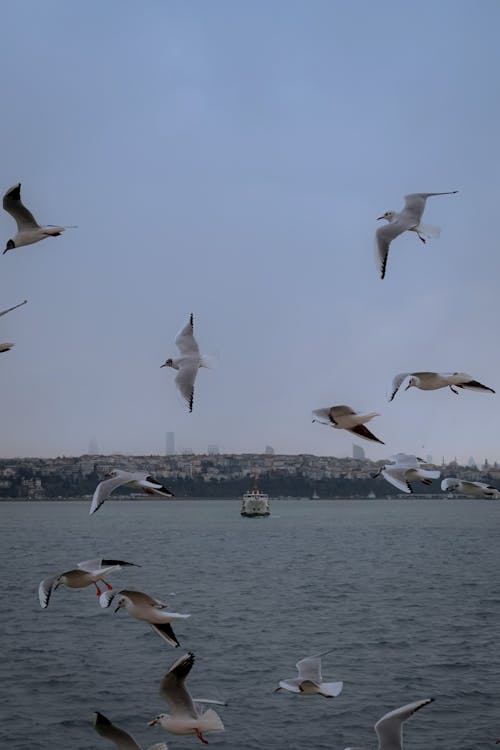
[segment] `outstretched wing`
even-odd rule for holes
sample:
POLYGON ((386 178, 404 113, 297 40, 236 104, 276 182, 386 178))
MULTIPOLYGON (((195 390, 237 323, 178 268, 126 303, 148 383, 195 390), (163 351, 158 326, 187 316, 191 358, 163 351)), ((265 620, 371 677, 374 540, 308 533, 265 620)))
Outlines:
POLYGON ((0 317, 24 305, 27 303, 27 300, 25 300, 21 303, 19 303, 19 304, 7 309, 0 312, 0 317))
POLYGON ((398 467, 389 467, 382 470, 382 475, 387 481, 400 490, 408 494, 414 493, 405 476, 408 467, 396 468, 398 467))
POLYGON ((181 354, 185 356, 188 355, 199 355, 199 348, 193 333, 193 314, 191 314, 188 322, 179 332, 176 337, 175 342, 181 354))
POLYGON ((412 373, 398 373, 393 379, 391 389, 391 395, 389 399, 390 403, 394 398, 405 378, 409 376, 412 373))
POLYGON ((38 590, 40 606, 44 609, 48 607, 49 601, 55 585, 59 577, 58 575, 57 575, 50 578, 46 578, 40 582, 38 590))
POLYGON ((194 663, 195 658, 193 652, 189 652, 176 660, 162 680, 160 687, 160 693, 170 706, 173 713, 187 714, 193 718, 197 718, 197 715, 193 700, 185 685, 185 681, 194 663))
POLYGON ((31 228, 36 228, 39 226, 31 212, 23 205, 20 195, 21 183, 18 184, 9 189, 4 195, 3 200, 3 208, 15 219, 19 231, 31 228))
POLYGON ((373 441, 384 445, 385 443, 378 438, 363 424, 359 424, 347 430, 367 440, 373 441))
POLYGON ((381 279, 384 279, 386 270, 388 255, 390 244, 393 240, 409 228, 399 220, 388 222, 388 223, 378 228, 376 232, 375 239, 376 258, 377 266, 379 270, 381 279))
POLYGON ((114 490, 120 486, 127 484, 130 480, 130 476, 123 477, 122 475, 117 477, 113 477, 106 479, 99 483, 94 492, 90 510, 90 515, 96 512, 114 490))
POLYGON ((140 746, 127 732, 116 726, 100 712, 96 712, 96 717, 94 721, 94 728, 97 732, 115 745, 120 750, 142 750, 140 746))
POLYGON ((186 360, 181 362, 178 372, 175 379, 175 382, 182 396, 188 405, 189 409, 192 413, 194 396, 194 385, 199 366, 197 361, 186 360))
POLYGON ((379 749, 388 750, 402 750, 402 724, 417 711, 435 699, 428 698, 405 705, 386 714, 382 718, 378 720, 374 727, 379 740, 379 749))

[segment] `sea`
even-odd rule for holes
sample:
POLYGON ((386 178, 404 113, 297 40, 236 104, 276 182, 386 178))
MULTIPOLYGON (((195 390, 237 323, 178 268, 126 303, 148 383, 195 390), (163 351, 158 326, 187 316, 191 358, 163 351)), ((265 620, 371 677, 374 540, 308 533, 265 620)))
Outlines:
POLYGON ((201 746, 196 736, 175 736, 146 723, 168 709, 158 692, 162 677, 181 654, 191 649, 196 658, 187 682, 193 697, 226 700, 227 706, 217 708, 227 731, 207 736, 213 748, 237 750, 342 750, 347 747, 377 748, 374 724, 385 712, 427 696, 436 699, 404 724, 405 750, 485 750, 500 737, 500 578, 499 574, 500 502, 488 500, 486 499, 272 500, 269 518, 241 518, 239 500, 108 501, 90 518, 88 501, 1 502, 2 618, 1 747, 10 750, 97 750, 112 746, 92 729, 93 712, 99 711, 132 735, 143 749, 165 740, 171 750, 201 746), (192 615, 174 627, 182 648, 172 649, 145 624, 120 611, 100 609, 94 586, 79 590, 58 588, 45 611, 40 608, 37 592, 40 579, 74 568, 78 562, 98 557, 124 559, 142 566, 115 572, 109 578, 114 588, 138 589, 168 603, 171 610, 192 615), (279 680, 295 676, 298 659, 332 649, 323 659, 323 678, 344 681, 343 692, 335 699, 274 692, 279 680))

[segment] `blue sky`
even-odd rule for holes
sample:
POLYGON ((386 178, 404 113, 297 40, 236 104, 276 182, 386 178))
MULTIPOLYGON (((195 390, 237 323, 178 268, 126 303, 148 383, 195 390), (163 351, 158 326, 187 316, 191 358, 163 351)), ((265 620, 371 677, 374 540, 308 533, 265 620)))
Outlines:
MULTIPOLYGON (((0 319, 0 340, 17 344, 0 362, 2 402, 0 456, 81 454, 94 434, 102 451, 162 453, 167 429, 175 432, 178 447, 202 451, 212 442, 227 452, 261 451, 269 443, 278 451, 349 455, 352 443, 349 434, 311 424, 311 409, 338 403, 381 414, 370 425, 387 446, 363 445, 372 459, 400 451, 432 453, 433 457, 498 459, 498 395, 409 390, 387 404, 387 391, 394 373, 416 370, 465 371, 500 392, 497 309, 500 264, 496 226, 499 198, 498 2, 285 2, 64 2, 3 4, 2 76, 2 191, 21 180, 24 200, 41 223, 78 224, 62 236, 0 256, 0 305, 2 309, 27 298, 30 304, 0 319), (406 192, 456 190, 461 193, 429 200, 424 221, 442 227, 442 237, 423 246, 413 234, 402 235, 392 247, 385 281, 378 278, 372 249, 376 220, 386 209, 401 209, 406 192), (188 414, 173 385, 174 372, 159 365, 175 352, 174 337, 192 311, 201 351, 218 354, 217 368, 199 373, 193 414, 188 414)), ((15 233, 13 219, 0 212, 1 244, 15 233)))

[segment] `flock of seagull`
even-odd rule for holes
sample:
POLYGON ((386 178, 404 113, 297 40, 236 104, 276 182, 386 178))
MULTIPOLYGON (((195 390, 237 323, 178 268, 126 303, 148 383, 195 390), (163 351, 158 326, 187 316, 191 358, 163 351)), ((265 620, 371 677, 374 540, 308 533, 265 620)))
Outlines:
MULTIPOLYGON (((79 589, 94 585, 100 606, 104 609, 115 606, 115 612, 124 609, 133 617, 150 625, 156 634, 172 647, 181 646, 171 624, 191 616, 169 611, 167 604, 143 592, 126 589, 115 592, 106 579, 112 573, 138 565, 123 560, 96 559, 77 563, 77 568, 43 579, 38 588, 40 606, 46 610, 54 592, 62 586, 72 589, 79 589)), ((170 712, 157 715, 149 724, 178 735, 193 734, 206 745, 205 733, 224 731, 224 723, 211 705, 227 705, 220 701, 203 698, 193 698, 185 683, 196 660, 193 652, 189 651, 172 663, 160 684, 160 693, 168 705, 170 712)), ((421 220, 428 197, 457 193, 452 191, 444 193, 416 193, 405 196, 405 206, 401 212, 388 211, 378 218, 388 222, 376 231, 376 255, 381 278, 385 277, 390 243, 405 231, 414 231, 423 243, 427 237, 439 237, 439 229, 423 224, 421 220)), ((171 367, 177 371, 175 383, 190 412, 193 408, 195 379, 200 368, 209 366, 208 358, 201 355, 193 330, 193 314, 174 339, 180 356, 166 359, 161 367, 171 367)), ((20 183, 7 190, 3 198, 3 207, 16 221, 18 231, 14 238, 8 240, 3 253, 59 235, 69 227, 38 224, 33 215, 22 203, 20 183)), ((283 690, 302 696, 319 696, 330 699, 339 695, 344 687, 342 681, 326 682, 322 677, 321 660, 330 650, 316 655, 300 659, 297 663, 298 676, 281 680, 275 692, 283 690)), ((456 395, 460 389, 496 393, 466 373, 406 372, 394 376, 390 398, 391 402, 406 379, 408 388, 415 387, 424 391, 449 387, 456 395)), ((95 513, 115 489, 124 486, 142 490, 149 494, 171 497, 174 493, 148 474, 114 469, 98 484, 91 502, 90 515, 95 513)), ((417 480, 429 485, 441 472, 424 468, 426 462, 414 455, 398 453, 373 476, 381 475, 403 492, 412 492, 411 482, 417 480)), ((350 406, 338 405, 313 410, 313 421, 350 432, 364 439, 383 444, 366 426, 378 413, 358 414, 350 406)), ((431 697, 404 705, 382 716, 375 725, 380 750, 402 750, 402 724, 417 711, 432 702, 431 697)), ((94 727, 97 733, 114 744, 120 750, 141 750, 140 745, 123 729, 115 725, 99 711, 95 713, 94 727)), ((473 495, 500 496, 498 489, 479 482, 468 482, 453 478, 445 478, 441 486, 444 491, 473 495)), ((0 317, 26 304, 26 300, 0 313, 0 317)), ((167 750, 166 743, 157 743, 148 750, 167 750)), ((8 351, 14 344, 0 344, 0 352, 8 351)))

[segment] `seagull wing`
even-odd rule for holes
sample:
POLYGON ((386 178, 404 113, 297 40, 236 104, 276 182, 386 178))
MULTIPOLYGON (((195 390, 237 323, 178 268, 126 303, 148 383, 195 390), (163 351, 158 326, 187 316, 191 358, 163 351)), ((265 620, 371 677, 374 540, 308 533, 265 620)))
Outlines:
POLYGON ((131 480, 130 475, 113 477, 106 479, 99 483, 94 492, 90 510, 90 515, 96 512, 114 490, 120 486, 128 484, 131 480))
POLYGON ((390 243, 397 237, 409 228, 399 218, 398 220, 390 222, 378 228, 375 237, 376 261, 380 273, 381 279, 384 279, 385 275, 390 243))
POLYGON ((59 577, 58 575, 42 580, 39 585, 38 590, 40 606, 44 609, 48 607, 49 601, 55 585, 59 577))
POLYGON ((93 574, 98 573, 103 573, 110 568, 120 569, 123 567, 128 566, 141 567, 135 564, 120 560, 108 559, 95 559, 93 560, 89 560, 78 563, 77 566, 79 569, 93 574))
POLYGON ((107 739, 115 745, 120 750, 142 750, 135 740, 125 731, 111 723, 104 715, 99 712, 96 712, 96 717, 94 721, 94 728, 99 734, 107 739))
POLYGON ((162 680, 160 687, 160 693, 169 705, 173 714, 177 713, 186 714, 193 718, 197 718, 197 713, 191 696, 185 685, 185 680, 193 665, 195 658, 193 652, 188 652, 173 663, 169 670, 162 680))
POLYGON ((15 219, 19 231, 31 228, 38 228, 39 226, 31 212, 23 205, 20 195, 21 184, 19 182, 18 184, 9 189, 4 195, 3 200, 3 208, 15 219))
POLYGON ((382 470, 382 475, 387 481, 400 490, 410 495, 413 491, 405 476, 408 469, 408 467, 402 467, 387 467, 382 470))
POLYGON ((168 497, 172 497, 175 495, 170 490, 162 485, 159 481, 148 475, 146 475, 141 483, 144 488, 152 490, 156 494, 168 497))
POLYGON ((428 197, 443 195, 455 194, 459 191, 446 191, 448 192, 421 193, 409 194, 405 196, 405 206, 401 214, 408 218, 408 220, 412 222, 411 226, 415 226, 419 224, 426 206, 426 201, 428 197))
POLYGON ((181 361, 178 372, 175 379, 175 382, 182 396, 188 405, 189 409, 192 413, 194 396, 194 385, 196 376, 200 365, 196 359, 188 359, 181 361))
POLYGON ((359 424, 352 427, 353 428, 348 428, 348 432, 349 431, 359 436, 359 437, 385 445, 385 443, 378 438, 363 424, 359 424))
POLYGON ((312 656, 304 658, 298 661, 296 665, 298 672, 298 678, 299 682, 303 682, 307 681, 311 682, 319 687, 322 681, 321 666, 321 655, 312 656))
POLYGON ((175 342, 179 350, 182 355, 199 355, 199 348, 193 334, 193 314, 191 314, 188 322, 179 332, 176 337, 175 342))
POLYGON ((412 373, 398 373, 393 379, 391 389, 391 395, 389 399, 390 403, 394 398, 405 378, 409 376, 412 373))
POLYGON ((379 750, 402 750, 402 724, 417 711, 435 699, 428 698, 405 705, 386 714, 382 718, 378 720, 374 727, 379 741, 379 750))
POLYGON ((22 306, 27 303, 27 300, 25 300, 21 303, 19 303, 19 304, 7 309, 0 312, 0 317, 22 306))

